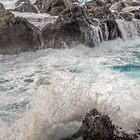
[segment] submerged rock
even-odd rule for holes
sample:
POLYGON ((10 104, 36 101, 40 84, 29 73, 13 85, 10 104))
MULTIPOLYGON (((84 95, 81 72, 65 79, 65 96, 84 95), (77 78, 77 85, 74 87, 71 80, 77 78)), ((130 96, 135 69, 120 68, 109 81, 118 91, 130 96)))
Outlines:
POLYGON ((0 14, 0 54, 13 54, 28 51, 32 51, 36 50, 40 47, 41 43, 41 39, 40 37, 39 30, 31 24, 25 19, 24 18, 14 17, 14 16, 11 12, 5 11, 1 11, 0 14))
POLYGON ((54 16, 59 15, 64 9, 69 8, 72 6, 72 2, 71 2, 68 0, 44 0, 43 2, 43 6, 41 10, 42 13, 46 13, 50 14, 54 16))
POLYGON ((91 21, 89 16, 85 10, 85 9, 76 5, 74 5, 70 8, 68 8, 61 13, 56 21, 52 24, 50 24, 43 28, 42 32, 42 36, 45 48, 49 47, 54 48, 61 48, 67 45, 69 46, 73 44, 79 44, 79 43, 87 45, 91 47, 94 46, 94 42, 93 39, 94 37, 91 31, 92 31, 92 29, 90 25, 91 21))
POLYGON ((36 7, 32 4, 31 3, 29 0, 18 0, 15 5, 16 5, 16 8, 13 10, 20 12, 29 12, 38 13, 38 11, 36 7))
POLYGON ((78 132, 71 137, 62 140, 78 140, 78 138, 82 139, 83 140, 133 140, 137 137, 136 136, 127 134, 122 131, 121 132, 116 129, 118 129, 114 124, 113 126, 112 122, 108 116, 103 114, 99 112, 95 109, 88 113, 87 113, 81 127, 78 132))

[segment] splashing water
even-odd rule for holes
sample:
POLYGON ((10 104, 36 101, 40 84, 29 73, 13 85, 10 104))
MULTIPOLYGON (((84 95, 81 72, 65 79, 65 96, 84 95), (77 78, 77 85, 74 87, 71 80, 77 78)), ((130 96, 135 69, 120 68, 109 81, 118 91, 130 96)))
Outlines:
MULTIPOLYGON (((73 133, 78 129, 81 124, 80 118, 81 120, 83 114, 94 108, 106 113, 110 116, 114 123, 131 133, 134 133, 136 129, 140 129, 140 81, 140 43, 139 39, 131 41, 124 42, 118 39, 118 40, 102 43, 99 47, 91 48, 87 48, 84 46, 74 46, 74 48, 61 50, 50 49, 42 50, 36 52, 24 53, 18 55, 8 56, 0 56, 0 140, 57 140, 62 137, 64 137, 73 133)), ((139 22, 135 20, 131 23, 120 20, 117 23, 122 33, 124 41, 139 36, 139 22)), ((15 16, 21 16, 26 18, 36 26, 42 28, 46 23, 46 19, 50 16, 43 14, 29 14, 14 12, 15 16)), ((0 0, 6 7, 6 9, 10 8, 14 8, 14 4, 16 0, 10 2, 7 0, 0 0)), ((99 35, 97 33, 95 41, 99 44, 99 35)), ((98 29, 94 27, 95 32, 98 33, 98 29)), ((56 20, 50 17, 53 23, 56 20)))
POLYGON ((113 122, 127 131, 132 132, 139 128, 140 122, 140 102, 139 104, 140 96, 140 41, 138 40, 127 42, 125 43, 119 40, 108 42, 104 42, 100 47, 92 48, 87 48, 83 46, 79 46, 69 49, 59 50, 51 49, 41 50, 36 52, 24 53, 18 55, 8 56, 1 56, 0 59, 0 130, 1 134, 0 139, 9 140, 57 140, 60 138, 76 131, 81 124, 79 121, 83 114, 94 108, 106 113, 110 116, 113 122))

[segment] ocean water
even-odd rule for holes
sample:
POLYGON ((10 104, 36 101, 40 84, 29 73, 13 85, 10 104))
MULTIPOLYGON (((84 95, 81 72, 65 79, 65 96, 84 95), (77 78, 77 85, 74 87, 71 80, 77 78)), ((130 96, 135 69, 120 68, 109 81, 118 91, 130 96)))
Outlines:
POLYGON ((0 134, 0 139, 9 140, 57 140, 60 138, 75 132, 81 124, 79 121, 86 112, 94 108, 106 113, 110 116, 114 123, 121 127, 126 131, 133 132, 140 127, 140 81, 140 39, 127 42, 120 40, 105 42, 100 46, 93 48, 89 48, 80 45, 70 49, 48 49, 35 52, 25 53, 10 56, 6 55, 0 57, 0 134))
MULTIPOLYGON (((34 52, 23 53, 16 55, 0 55, 0 140, 59 140, 59 138, 65 137, 77 131, 81 124, 81 120, 84 114, 90 110, 95 108, 109 115, 113 121, 113 123, 121 127, 126 131, 130 133, 136 133, 136 130, 140 130, 140 42, 139 38, 128 41, 117 40, 104 42, 97 47, 93 48, 89 48, 81 45, 77 46, 73 46, 73 48, 59 49, 47 49, 34 52)), ((45 14, 20 13, 14 12, 15 16, 21 16, 26 18, 36 26, 42 28, 48 20, 49 17, 49 22, 54 22, 55 18, 45 14)), ((15 0, 0 0, 8 8, 13 8, 15 0)))

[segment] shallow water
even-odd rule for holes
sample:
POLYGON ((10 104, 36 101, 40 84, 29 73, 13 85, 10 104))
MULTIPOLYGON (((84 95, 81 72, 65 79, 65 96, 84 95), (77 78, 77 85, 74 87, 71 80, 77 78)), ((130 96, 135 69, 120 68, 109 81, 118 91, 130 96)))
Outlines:
POLYGON ((140 41, 137 40, 126 42, 118 40, 103 43, 100 47, 92 48, 88 48, 84 46, 75 46, 74 48, 61 50, 50 49, 42 50, 36 52, 24 53, 18 55, 8 56, 0 56, 0 116, 1 124, 0 129, 3 135, 0 135, 0 139, 11 140, 58 140, 59 137, 72 133, 77 130, 80 125, 78 121, 84 113, 91 109, 95 108, 108 114, 115 123, 120 126, 126 131, 133 132, 139 127, 140 119, 139 113, 140 113, 140 67, 140 41))

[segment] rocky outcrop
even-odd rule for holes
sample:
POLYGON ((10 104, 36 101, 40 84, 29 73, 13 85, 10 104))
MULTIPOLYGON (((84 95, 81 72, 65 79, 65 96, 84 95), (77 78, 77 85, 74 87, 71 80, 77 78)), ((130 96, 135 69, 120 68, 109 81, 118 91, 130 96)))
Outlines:
POLYGON ((111 6, 111 10, 115 11, 116 12, 121 12, 124 7, 125 9, 126 5, 125 3, 120 1, 121 2, 117 2, 115 3, 111 6))
POLYGON ((90 112, 86 114, 85 119, 84 119, 81 127, 77 133, 72 136, 68 138, 62 139, 65 140, 78 140, 76 139, 81 138, 81 140, 132 140, 136 139, 137 136, 135 135, 129 135, 125 133, 122 131, 118 131, 118 127, 114 126, 112 122, 108 116, 98 112, 96 109, 95 109, 90 112))
POLYGON ((72 2, 71 2, 68 0, 44 0, 43 2, 43 6, 41 10, 42 13, 46 13, 50 14, 54 16, 59 15, 64 9, 69 8, 72 6, 72 2))
POLYGON ((93 40, 94 38, 90 24, 93 21, 91 21, 89 16, 85 10, 85 9, 76 5, 75 5, 70 8, 68 8, 62 12, 60 16, 58 18, 55 23, 47 25, 47 26, 43 28, 42 32, 42 36, 44 43, 43 43, 45 48, 51 47, 54 48, 60 48, 65 46, 66 45, 70 46, 70 45, 74 44, 78 44, 81 43, 92 47, 93 45, 94 47, 94 42, 93 40))
POLYGON ((115 19, 115 15, 112 13, 108 7, 100 6, 96 7, 94 7, 89 10, 88 11, 91 17, 94 18, 101 20, 111 19, 115 19))
POLYGON ((88 12, 91 14, 89 15, 87 10, 84 8, 77 5, 74 5, 69 8, 65 9, 59 16, 56 22, 52 24, 50 24, 43 28, 42 33, 43 43, 45 48, 49 47, 54 48, 61 48, 65 46, 69 46, 73 44, 84 44, 84 45, 92 47, 100 42, 104 40, 110 40, 115 39, 119 37, 121 38, 122 37, 121 32, 115 20, 116 17, 114 15, 110 10, 109 8, 103 6, 99 6, 90 10, 93 10, 88 12))
MULTIPOLYGON (((119 0, 104 0, 106 1, 98 0, 92 0, 83 4, 78 6, 77 0, 37 0, 35 4, 39 11, 44 12, 56 16, 57 20, 54 22, 45 26, 41 32, 41 36, 43 41, 42 43, 44 48, 63 48, 66 46, 73 46, 78 44, 82 44, 91 47, 97 45, 103 41, 112 40, 118 38, 128 38, 133 36, 133 30, 135 30, 135 36, 138 35, 140 36, 139 31, 140 7, 140 6, 129 6, 130 4, 126 2, 119 0), (130 33, 132 35, 126 35, 130 33)), ((7 31, 10 27, 11 35, 17 28, 21 27, 22 30, 17 31, 13 33, 13 37, 15 33, 19 34, 24 33, 22 34, 29 32, 29 35, 32 31, 34 33, 30 37, 35 40, 41 40, 35 35, 38 35, 37 30, 34 26, 28 23, 25 19, 12 17, 8 22, 8 26, 4 21, 5 25, 0 27, 5 34, 4 28, 7 31), (30 30, 25 30, 28 28, 30 30)), ((37 12, 37 8, 28 0, 17 0, 15 11, 26 12, 37 12)), ((31 43, 26 35, 22 38, 28 42, 27 44, 34 43, 31 39, 31 43)), ((31 47, 24 47, 25 51, 29 48, 34 48, 32 44, 31 47)), ((3 34, 1 38, 4 36, 3 34)), ((39 41, 35 45, 39 43, 39 41)), ((35 50, 37 49, 32 49, 35 50)))
POLYGON ((2 3, 0 3, 0 10, 5 10, 5 9, 2 3))
POLYGON ((38 13, 38 11, 36 7, 32 4, 31 3, 29 0, 18 0, 15 5, 16 5, 16 8, 13 10, 20 12, 29 12, 38 13))
POLYGON ((22 18, 16 17, 11 13, 7 11, 1 11, 0 14, 0 54, 13 54, 28 51, 32 51, 36 50, 40 47, 41 43, 40 34, 39 35, 39 30, 31 24, 26 20, 22 18))

